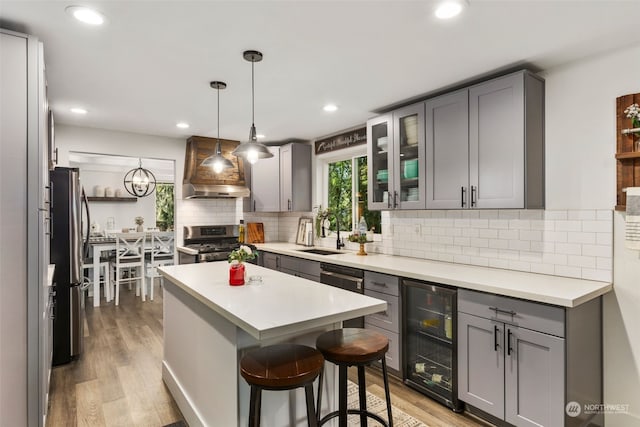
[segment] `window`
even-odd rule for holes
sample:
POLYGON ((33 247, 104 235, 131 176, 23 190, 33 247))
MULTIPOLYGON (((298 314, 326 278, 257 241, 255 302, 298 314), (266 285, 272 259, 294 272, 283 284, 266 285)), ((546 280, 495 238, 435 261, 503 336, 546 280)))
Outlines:
POLYGON ((335 231, 337 219, 341 230, 355 229, 361 217, 364 217, 369 229, 374 228, 374 232, 380 233, 381 216, 379 211, 369 211, 368 207, 367 188, 368 173, 366 156, 358 156, 350 159, 337 161, 328 163, 328 208, 334 214, 329 218, 330 224, 330 230, 335 231))
POLYGON ((174 226, 174 183, 158 183, 156 189, 156 225, 162 230, 173 230, 174 226))

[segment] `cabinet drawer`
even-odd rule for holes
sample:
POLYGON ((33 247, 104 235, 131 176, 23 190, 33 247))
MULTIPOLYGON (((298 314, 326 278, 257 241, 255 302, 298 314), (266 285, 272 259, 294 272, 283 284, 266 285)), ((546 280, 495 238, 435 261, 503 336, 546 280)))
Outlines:
POLYGON ((561 337, 565 337, 565 312, 563 307, 553 306, 496 295, 461 289, 458 292, 458 311, 486 318, 561 337))
POLYGON ((317 276, 319 281, 321 268, 320 266, 320 262, 316 261, 312 261, 303 259, 298 259, 298 270, 302 275, 306 275, 317 276))
POLYGON ((399 297, 385 294, 378 292, 365 289, 365 295, 375 298, 383 300, 387 302, 387 307, 386 311, 369 315, 365 317, 365 322, 367 322, 394 333, 399 333, 399 297))
POLYGON ((389 342, 389 349, 386 355, 386 361, 387 367, 395 370, 400 372, 400 335, 378 327, 374 324, 370 323, 365 319, 365 329, 373 330, 380 333, 384 335, 388 338, 389 342))
POLYGON ((399 277, 380 273, 365 271, 364 278, 364 283, 365 289, 373 290, 374 291, 397 296, 399 295, 399 277))
POLYGON ((279 255, 279 268, 289 270, 298 271, 299 259, 299 258, 292 257, 281 255, 279 255))

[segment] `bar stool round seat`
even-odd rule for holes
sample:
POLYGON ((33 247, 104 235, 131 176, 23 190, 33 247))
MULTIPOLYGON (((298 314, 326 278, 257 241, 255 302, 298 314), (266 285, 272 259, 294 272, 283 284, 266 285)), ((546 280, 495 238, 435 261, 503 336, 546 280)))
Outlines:
POLYGON ((295 344, 286 343, 263 347, 249 352, 241 358, 240 367, 241 375, 251 387, 249 422, 250 427, 260 426, 261 394, 262 390, 290 390, 301 387, 305 388, 308 422, 310 426, 317 426, 317 417, 315 409, 313 391, 313 382, 320 374, 323 368, 324 360, 320 352, 311 347, 295 344))
MULTIPOLYGON (((388 338, 380 333, 368 329, 354 328, 345 328, 325 332, 316 339, 316 347, 322 354, 326 360, 337 365, 339 369, 339 409, 326 415, 323 419, 318 416, 320 426, 333 418, 339 417, 339 427, 347 427, 347 414, 355 414, 360 415, 360 426, 367 426, 367 418, 371 418, 388 427, 393 427, 392 413, 386 363, 386 356, 389 346, 388 338), (388 420, 384 420, 379 415, 366 411, 366 385, 364 367, 379 360, 382 365, 383 377, 386 399, 388 420), (347 409, 347 370, 348 366, 356 366, 358 370, 359 409, 347 409)), ((320 415, 321 405, 321 393, 319 392, 317 408, 320 415)))

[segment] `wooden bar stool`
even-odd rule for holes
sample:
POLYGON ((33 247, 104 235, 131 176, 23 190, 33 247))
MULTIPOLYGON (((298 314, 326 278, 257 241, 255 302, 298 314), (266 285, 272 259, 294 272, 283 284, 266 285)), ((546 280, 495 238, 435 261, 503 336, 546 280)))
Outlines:
POLYGON ((252 351, 243 356, 240 363, 241 375, 251 387, 250 402, 249 427, 258 427, 260 423, 261 395, 262 390, 290 390, 305 387, 308 425, 312 427, 317 427, 317 417, 314 405, 313 382, 319 375, 323 368, 324 360, 320 352, 311 347, 287 343, 263 347, 252 351))
POLYGON ((371 418, 388 427, 393 427, 392 409, 389 389, 385 356, 389 346, 387 337, 375 331, 357 328, 345 328, 325 332, 317 338, 316 347, 322 354, 326 360, 335 364, 339 367, 339 409, 320 419, 322 380, 321 374, 318 396, 318 416, 320 425, 335 417, 339 417, 339 427, 347 427, 347 414, 355 414, 360 415, 360 425, 367 427, 367 417, 371 418), (388 422, 376 414, 366 411, 366 398, 365 367, 378 359, 382 362, 383 377, 386 399, 388 422), (347 370, 348 366, 358 366, 359 409, 347 409, 347 370))

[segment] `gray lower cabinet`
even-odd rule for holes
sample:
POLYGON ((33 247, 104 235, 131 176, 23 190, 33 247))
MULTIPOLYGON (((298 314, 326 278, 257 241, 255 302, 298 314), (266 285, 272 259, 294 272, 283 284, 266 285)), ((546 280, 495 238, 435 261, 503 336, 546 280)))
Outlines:
POLYGON ((386 336, 389 340, 389 349, 386 355, 386 363, 391 372, 400 375, 401 369, 401 355, 400 350, 401 346, 400 323, 400 300, 399 293, 400 279, 396 276, 389 275, 370 271, 364 271, 364 291, 365 295, 380 299, 387 302, 387 310, 383 312, 365 316, 365 328, 374 330, 386 336))
POLYGON ((264 267, 310 280, 320 282, 320 262, 303 259, 291 256, 277 254, 263 251, 262 254, 262 266, 264 267))
POLYGON ((581 405, 602 403, 601 316, 601 300, 596 299, 575 308, 558 307, 473 291, 459 290, 458 297, 458 378, 459 399, 470 405, 469 410, 492 421, 501 420, 515 426, 577 426, 588 421, 592 426, 602 426, 604 421, 601 414, 570 417, 565 413, 565 405, 572 400, 581 405))

